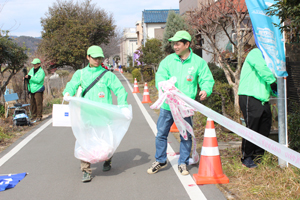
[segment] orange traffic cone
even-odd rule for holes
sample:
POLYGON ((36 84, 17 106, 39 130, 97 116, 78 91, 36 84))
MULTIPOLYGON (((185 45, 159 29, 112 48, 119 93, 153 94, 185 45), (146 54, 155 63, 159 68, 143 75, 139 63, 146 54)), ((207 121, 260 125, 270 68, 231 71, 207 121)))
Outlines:
POLYGON ((193 177, 197 185, 198 184, 220 184, 229 183, 229 181, 228 177, 224 174, 223 173, 221 161, 219 153, 218 143, 217 140, 214 126, 214 122, 212 120, 208 118, 206 127, 204 135, 204 139, 202 148, 201 152, 201 156, 199 166, 198 174, 194 174, 193 177))
POLYGON ((173 125, 171 127, 170 132, 179 132, 179 131, 175 123, 173 123, 173 125))
POLYGON ((150 99, 148 88, 147 83, 145 83, 143 97, 142 103, 152 103, 152 101, 150 99))
POLYGON ((121 69, 121 73, 123 73, 122 67, 121 69))
POLYGON ((134 88, 132 93, 140 93, 139 89, 136 78, 135 77, 134 84, 134 88))

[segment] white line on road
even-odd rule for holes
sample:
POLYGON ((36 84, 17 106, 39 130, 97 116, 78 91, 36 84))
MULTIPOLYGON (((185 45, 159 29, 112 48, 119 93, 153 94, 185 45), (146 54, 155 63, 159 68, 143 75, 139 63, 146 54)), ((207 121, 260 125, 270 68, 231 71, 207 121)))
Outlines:
MULTIPOLYGON (((175 153, 169 143, 168 146, 167 151, 168 155, 168 159, 170 162, 176 174, 187 192, 191 200, 205 200, 207 199, 204 195, 201 190, 195 183, 191 175, 185 176, 183 176, 179 173, 178 168, 178 160, 176 156, 169 156, 171 155, 175 155, 175 153)), ((156 136, 157 129, 156 128, 156 124, 151 117, 138 97, 137 94, 133 93, 133 95, 146 120, 147 121, 155 136, 156 136)), ((133 89, 127 79, 120 73, 123 77, 127 83, 132 93, 133 89)), ((146 174, 146 169, 145 172, 146 174)))
POLYGON ((16 146, 0 159, 0 167, 7 161, 12 157, 19 151, 29 142, 37 135, 42 131, 49 125, 52 123, 52 118, 51 118, 44 124, 28 136, 23 140, 16 146))

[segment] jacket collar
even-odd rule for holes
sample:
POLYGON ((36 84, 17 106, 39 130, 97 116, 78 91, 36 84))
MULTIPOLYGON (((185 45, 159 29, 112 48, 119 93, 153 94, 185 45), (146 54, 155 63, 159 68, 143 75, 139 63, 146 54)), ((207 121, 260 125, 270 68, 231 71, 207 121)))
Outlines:
MULTIPOLYGON (((189 56, 185 61, 190 59, 193 53, 192 49, 189 47, 190 52, 189 56)), ((176 59, 177 60, 181 61, 181 58, 175 53, 174 53, 176 56, 175 55, 176 59)))

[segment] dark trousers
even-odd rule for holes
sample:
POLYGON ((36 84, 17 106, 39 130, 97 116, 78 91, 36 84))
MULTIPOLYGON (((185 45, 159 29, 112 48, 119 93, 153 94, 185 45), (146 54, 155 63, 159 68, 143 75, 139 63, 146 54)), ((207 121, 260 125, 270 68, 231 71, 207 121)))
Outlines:
MULTIPOLYGON (((253 97, 243 95, 239 95, 239 104, 245 120, 246 126, 252 130, 261 134, 267 137, 269 136, 272 122, 272 116, 270 106, 268 102, 263 105, 262 106, 262 102, 257 99, 253 97)), ((261 148, 248 141, 243 138, 242 141, 242 159, 249 157, 253 159, 264 154, 264 149, 261 148)))
POLYGON ((42 118, 43 102, 43 92, 38 92, 36 93, 31 93, 30 96, 31 94, 30 101, 30 106, 32 117, 37 118, 42 118))

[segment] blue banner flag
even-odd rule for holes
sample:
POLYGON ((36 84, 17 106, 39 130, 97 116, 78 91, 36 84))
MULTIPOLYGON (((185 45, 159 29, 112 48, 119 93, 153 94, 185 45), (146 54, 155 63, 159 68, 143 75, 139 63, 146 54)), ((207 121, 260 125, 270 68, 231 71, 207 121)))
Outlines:
POLYGON ((284 43, 282 34, 278 27, 275 27, 273 23, 280 24, 280 19, 276 16, 271 17, 266 15, 266 9, 275 3, 274 0, 246 0, 246 4, 248 9, 252 24, 255 40, 257 47, 261 50, 268 67, 272 70, 276 77, 287 77, 288 75, 286 71, 286 63, 284 47, 284 43))
POLYGON ((3 191, 7 189, 13 188, 28 174, 26 173, 21 173, 17 174, 11 174, 3 176, 0 176, 0 191, 3 191))

